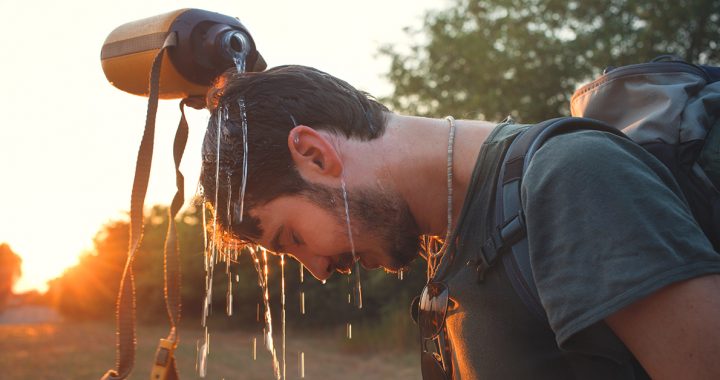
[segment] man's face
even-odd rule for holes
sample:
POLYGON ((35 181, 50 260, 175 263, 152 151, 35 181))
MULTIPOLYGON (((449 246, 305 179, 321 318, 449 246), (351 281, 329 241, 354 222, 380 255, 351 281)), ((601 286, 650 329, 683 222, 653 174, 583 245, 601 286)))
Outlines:
MULTIPOLYGON (((295 257, 317 278, 323 280, 328 278, 334 270, 346 273, 351 269, 353 257, 348 232, 344 201, 341 190, 323 187, 314 187, 301 195, 282 196, 254 209, 249 213, 260 220, 263 233, 260 244, 276 252, 288 253, 295 257)), ((396 271, 408 265, 417 255, 419 247, 419 231, 406 203, 399 197, 376 190, 348 192, 350 219, 357 258, 366 269, 382 267, 391 271, 396 271)))

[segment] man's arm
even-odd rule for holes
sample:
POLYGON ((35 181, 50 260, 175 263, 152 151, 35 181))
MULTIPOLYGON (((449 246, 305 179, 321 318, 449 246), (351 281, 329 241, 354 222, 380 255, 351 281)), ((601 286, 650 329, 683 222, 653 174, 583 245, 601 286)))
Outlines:
POLYGON ((708 275, 670 285, 643 299, 607 317, 605 321, 615 333, 633 353, 651 377, 655 379, 720 379, 720 275, 708 275))

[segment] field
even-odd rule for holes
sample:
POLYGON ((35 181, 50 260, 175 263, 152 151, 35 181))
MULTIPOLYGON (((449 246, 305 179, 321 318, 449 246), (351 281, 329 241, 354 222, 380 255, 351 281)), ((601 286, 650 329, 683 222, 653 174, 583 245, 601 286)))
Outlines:
MULTIPOLYGON (((110 323, 98 323, 56 322, 23 324, 6 322, 0 325, 0 367, 3 380, 46 379, 98 379, 114 362, 114 326, 110 323)), ((416 351, 360 350, 348 344, 344 336, 344 329, 318 332, 312 331, 299 332, 287 329, 286 379, 299 379, 299 352, 305 352, 305 379, 340 379, 345 380, 364 379, 420 379, 419 356, 416 351)), ((263 349, 262 336, 257 336, 257 361, 252 360, 252 343, 254 334, 237 330, 219 330, 211 331, 207 379, 229 379, 265 380, 273 378, 270 354, 263 349)), ((167 334, 167 328, 163 326, 139 326, 136 366, 131 379, 147 379, 157 340, 167 334)), ((177 354, 181 379, 195 379, 200 377, 195 373, 196 341, 203 332, 198 326, 181 329, 182 341, 177 354)), ((280 335, 276 334, 276 344, 280 356, 280 335)))

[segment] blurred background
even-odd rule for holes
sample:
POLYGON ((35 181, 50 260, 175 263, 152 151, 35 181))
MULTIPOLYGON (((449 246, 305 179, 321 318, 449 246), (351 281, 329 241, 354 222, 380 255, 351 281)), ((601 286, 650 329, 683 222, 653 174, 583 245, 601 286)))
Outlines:
MULTIPOLYGON (((569 113, 568 102, 573 90, 600 74, 605 67, 647 61, 661 54, 673 54, 695 63, 720 65, 720 0, 605 0, 601 1, 533 0, 413 0, 345 2, 327 0, 246 2, 214 1, 185 1, 61 2, 0 0, 0 44, 3 48, 0 100, 0 169, 2 206, 0 213, 0 365, 7 379, 97 378, 114 363, 114 304, 128 243, 128 209, 135 158, 144 123, 147 99, 120 92, 106 81, 100 65, 100 49, 105 38, 117 25, 189 6, 238 17, 249 30, 268 65, 299 64, 317 67, 377 97, 398 113, 498 120, 508 115, 527 124, 569 113)), ((419 379, 416 330, 409 317, 409 304, 425 282, 424 262, 416 262, 403 279, 379 271, 363 272, 364 309, 359 312, 347 304, 348 276, 335 276, 324 286, 307 274, 301 284, 298 264, 290 261, 286 267, 289 369, 288 378, 299 378, 297 354, 306 353, 306 378, 366 377, 419 379), (306 294, 306 314, 300 313, 299 294, 306 294), (346 339, 346 323, 353 324, 353 339, 346 339)), ((146 377, 157 339, 166 334, 162 280, 162 246, 167 225, 166 208, 175 193, 171 146, 179 115, 176 101, 161 101, 158 115, 155 158, 147 200, 145 239, 135 267, 139 327, 137 378, 146 377)), ((262 337, 256 311, 260 295, 254 268, 245 255, 233 267, 233 317, 225 317, 226 277, 216 276, 214 307, 210 322, 213 341, 208 378, 266 379, 273 375, 267 354, 257 342, 257 362, 252 359, 252 341, 262 337)), ((179 353, 182 377, 194 378, 195 341, 201 334, 199 319, 204 291, 202 222, 199 212, 189 202, 178 218, 183 272, 183 339, 179 353)), ((186 176, 186 195, 195 193, 200 163, 199 147, 208 117, 207 111, 188 110, 191 135, 181 169, 186 176)), ((278 257, 270 262, 270 289, 274 321, 279 321, 280 277, 278 257)))

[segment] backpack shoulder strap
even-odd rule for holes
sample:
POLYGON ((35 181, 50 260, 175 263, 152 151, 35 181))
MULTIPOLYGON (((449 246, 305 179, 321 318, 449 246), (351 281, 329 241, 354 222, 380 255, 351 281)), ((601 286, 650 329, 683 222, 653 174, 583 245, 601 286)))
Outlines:
POLYGON ((548 321, 540 300, 531 268, 525 221, 520 191, 524 173, 535 153, 547 140, 557 135, 582 130, 599 130, 627 138, 622 132, 599 121, 586 118, 565 117, 548 120, 530 127, 515 139, 508 149, 503 161, 498 177, 495 199, 495 219, 496 227, 481 248, 482 263, 478 269, 481 281, 485 271, 501 258, 506 271, 514 290, 532 314, 542 320, 548 321))
POLYGON ((719 81, 720 81, 720 67, 705 65, 697 65, 707 74, 707 78, 709 83, 713 83, 719 81))

